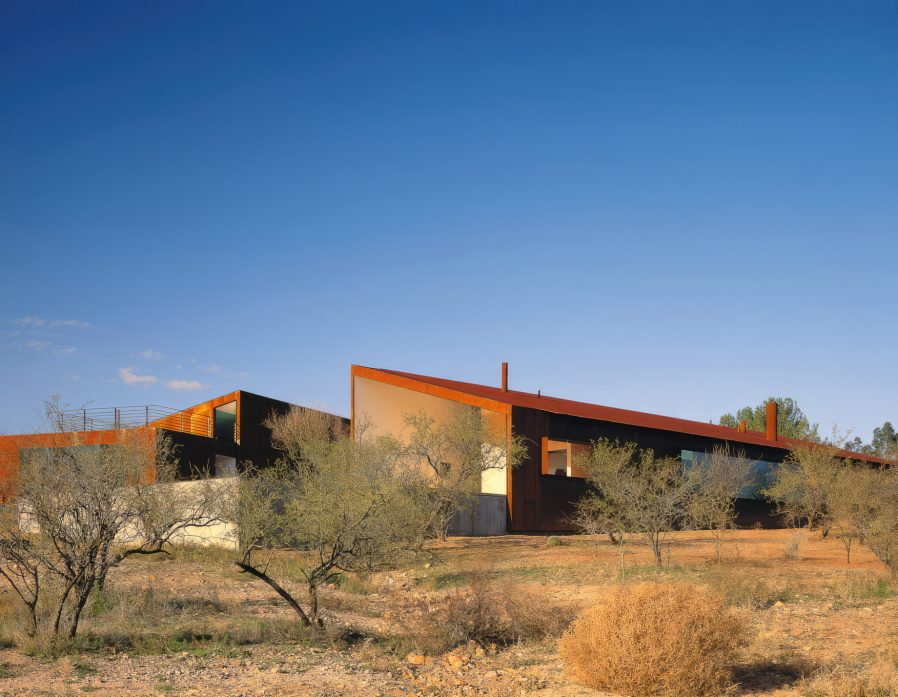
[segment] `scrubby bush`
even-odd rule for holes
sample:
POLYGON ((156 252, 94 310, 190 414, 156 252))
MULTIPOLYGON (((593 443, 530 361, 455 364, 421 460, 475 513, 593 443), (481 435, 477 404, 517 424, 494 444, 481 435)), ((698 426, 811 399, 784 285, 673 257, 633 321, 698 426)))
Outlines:
POLYGON ((559 637, 574 617, 570 611, 551 602, 545 597, 523 587, 493 584, 477 579, 470 587, 453 591, 447 596, 445 606, 432 617, 434 621, 446 635, 446 642, 449 647, 471 641, 487 647, 491 644, 502 646, 528 641, 540 641, 559 637))
POLYGON ((799 551, 802 541, 802 534, 798 531, 794 531, 785 542, 783 548, 783 558, 787 560, 796 560, 798 557, 799 551))
POLYGON ((559 649, 567 673, 577 680, 592 687, 629 695, 668 695, 681 697, 722 694, 731 684, 731 669, 739 646, 744 643, 746 628, 742 618, 727 608, 719 595, 704 587, 683 583, 668 582, 613 586, 607 590, 596 605, 578 618, 560 642, 559 649))
POLYGON ((740 572, 725 567, 713 570, 702 577, 702 581, 706 583, 721 596, 728 605, 755 610, 761 610, 769 608, 777 602, 787 602, 793 599, 794 595, 791 585, 791 579, 785 577, 784 582, 774 587, 754 574, 740 572))

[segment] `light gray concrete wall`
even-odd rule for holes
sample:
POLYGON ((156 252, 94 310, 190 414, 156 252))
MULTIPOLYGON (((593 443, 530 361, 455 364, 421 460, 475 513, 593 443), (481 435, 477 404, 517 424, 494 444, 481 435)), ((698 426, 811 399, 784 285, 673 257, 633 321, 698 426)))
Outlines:
POLYGON ((473 510, 459 513, 452 520, 449 531, 451 535, 476 536, 502 535, 506 533, 506 497, 502 495, 481 493, 477 495, 477 499, 473 510))

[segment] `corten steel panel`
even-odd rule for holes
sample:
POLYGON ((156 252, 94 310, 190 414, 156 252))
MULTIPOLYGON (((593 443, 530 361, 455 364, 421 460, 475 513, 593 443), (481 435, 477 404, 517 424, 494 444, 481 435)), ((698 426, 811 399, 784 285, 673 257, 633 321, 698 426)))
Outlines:
MULTIPOLYGON (((27 449, 40 448, 67 447, 77 445, 106 445, 118 442, 123 433, 147 433, 148 437, 155 438, 156 428, 142 428, 123 431, 111 429, 80 432, 57 432, 0 436, 0 502, 6 500, 11 493, 19 472, 20 460, 20 452, 27 449)), ((147 476, 154 477, 154 473, 148 471, 147 476)))
POLYGON ((526 451, 524 460, 511 471, 512 488, 512 515, 508 526, 510 531, 519 532, 539 530, 538 518, 540 509, 542 453, 542 439, 547 427, 547 414, 534 410, 512 408, 512 431, 523 438, 526 451))

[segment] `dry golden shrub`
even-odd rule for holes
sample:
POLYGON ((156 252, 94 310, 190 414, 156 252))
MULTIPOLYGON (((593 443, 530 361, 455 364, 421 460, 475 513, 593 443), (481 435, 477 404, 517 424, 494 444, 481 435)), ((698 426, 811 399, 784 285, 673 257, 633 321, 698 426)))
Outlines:
POLYGON ((721 596, 706 588, 685 583, 667 582, 613 586, 609 588, 596 605, 580 616, 560 641, 559 650, 566 672, 575 679, 592 687, 629 695, 675 695, 679 697, 725 694, 731 686, 731 669, 739 646, 745 643, 746 624, 742 616, 726 607, 721 596))
POLYGON ((880 654, 869 664, 862 667, 850 668, 839 666, 827 671, 822 671, 801 683, 801 693, 806 697, 891 697, 898 694, 898 668, 896 664, 897 651, 893 649, 880 654))

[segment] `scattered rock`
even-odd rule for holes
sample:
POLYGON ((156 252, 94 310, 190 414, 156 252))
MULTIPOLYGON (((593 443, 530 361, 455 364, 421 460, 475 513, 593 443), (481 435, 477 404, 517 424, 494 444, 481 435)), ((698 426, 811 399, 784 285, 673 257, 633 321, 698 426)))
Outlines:
POLYGON ((446 662, 453 668, 459 668, 463 666, 466 662, 464 658, 457 654, 448 654, 446 658, 446 662))
POLYGON ((406 661, 411 665, 424 665, 426 661, 426 657, 422 654, 418 654, 411 652, 406 656, 406 661))

